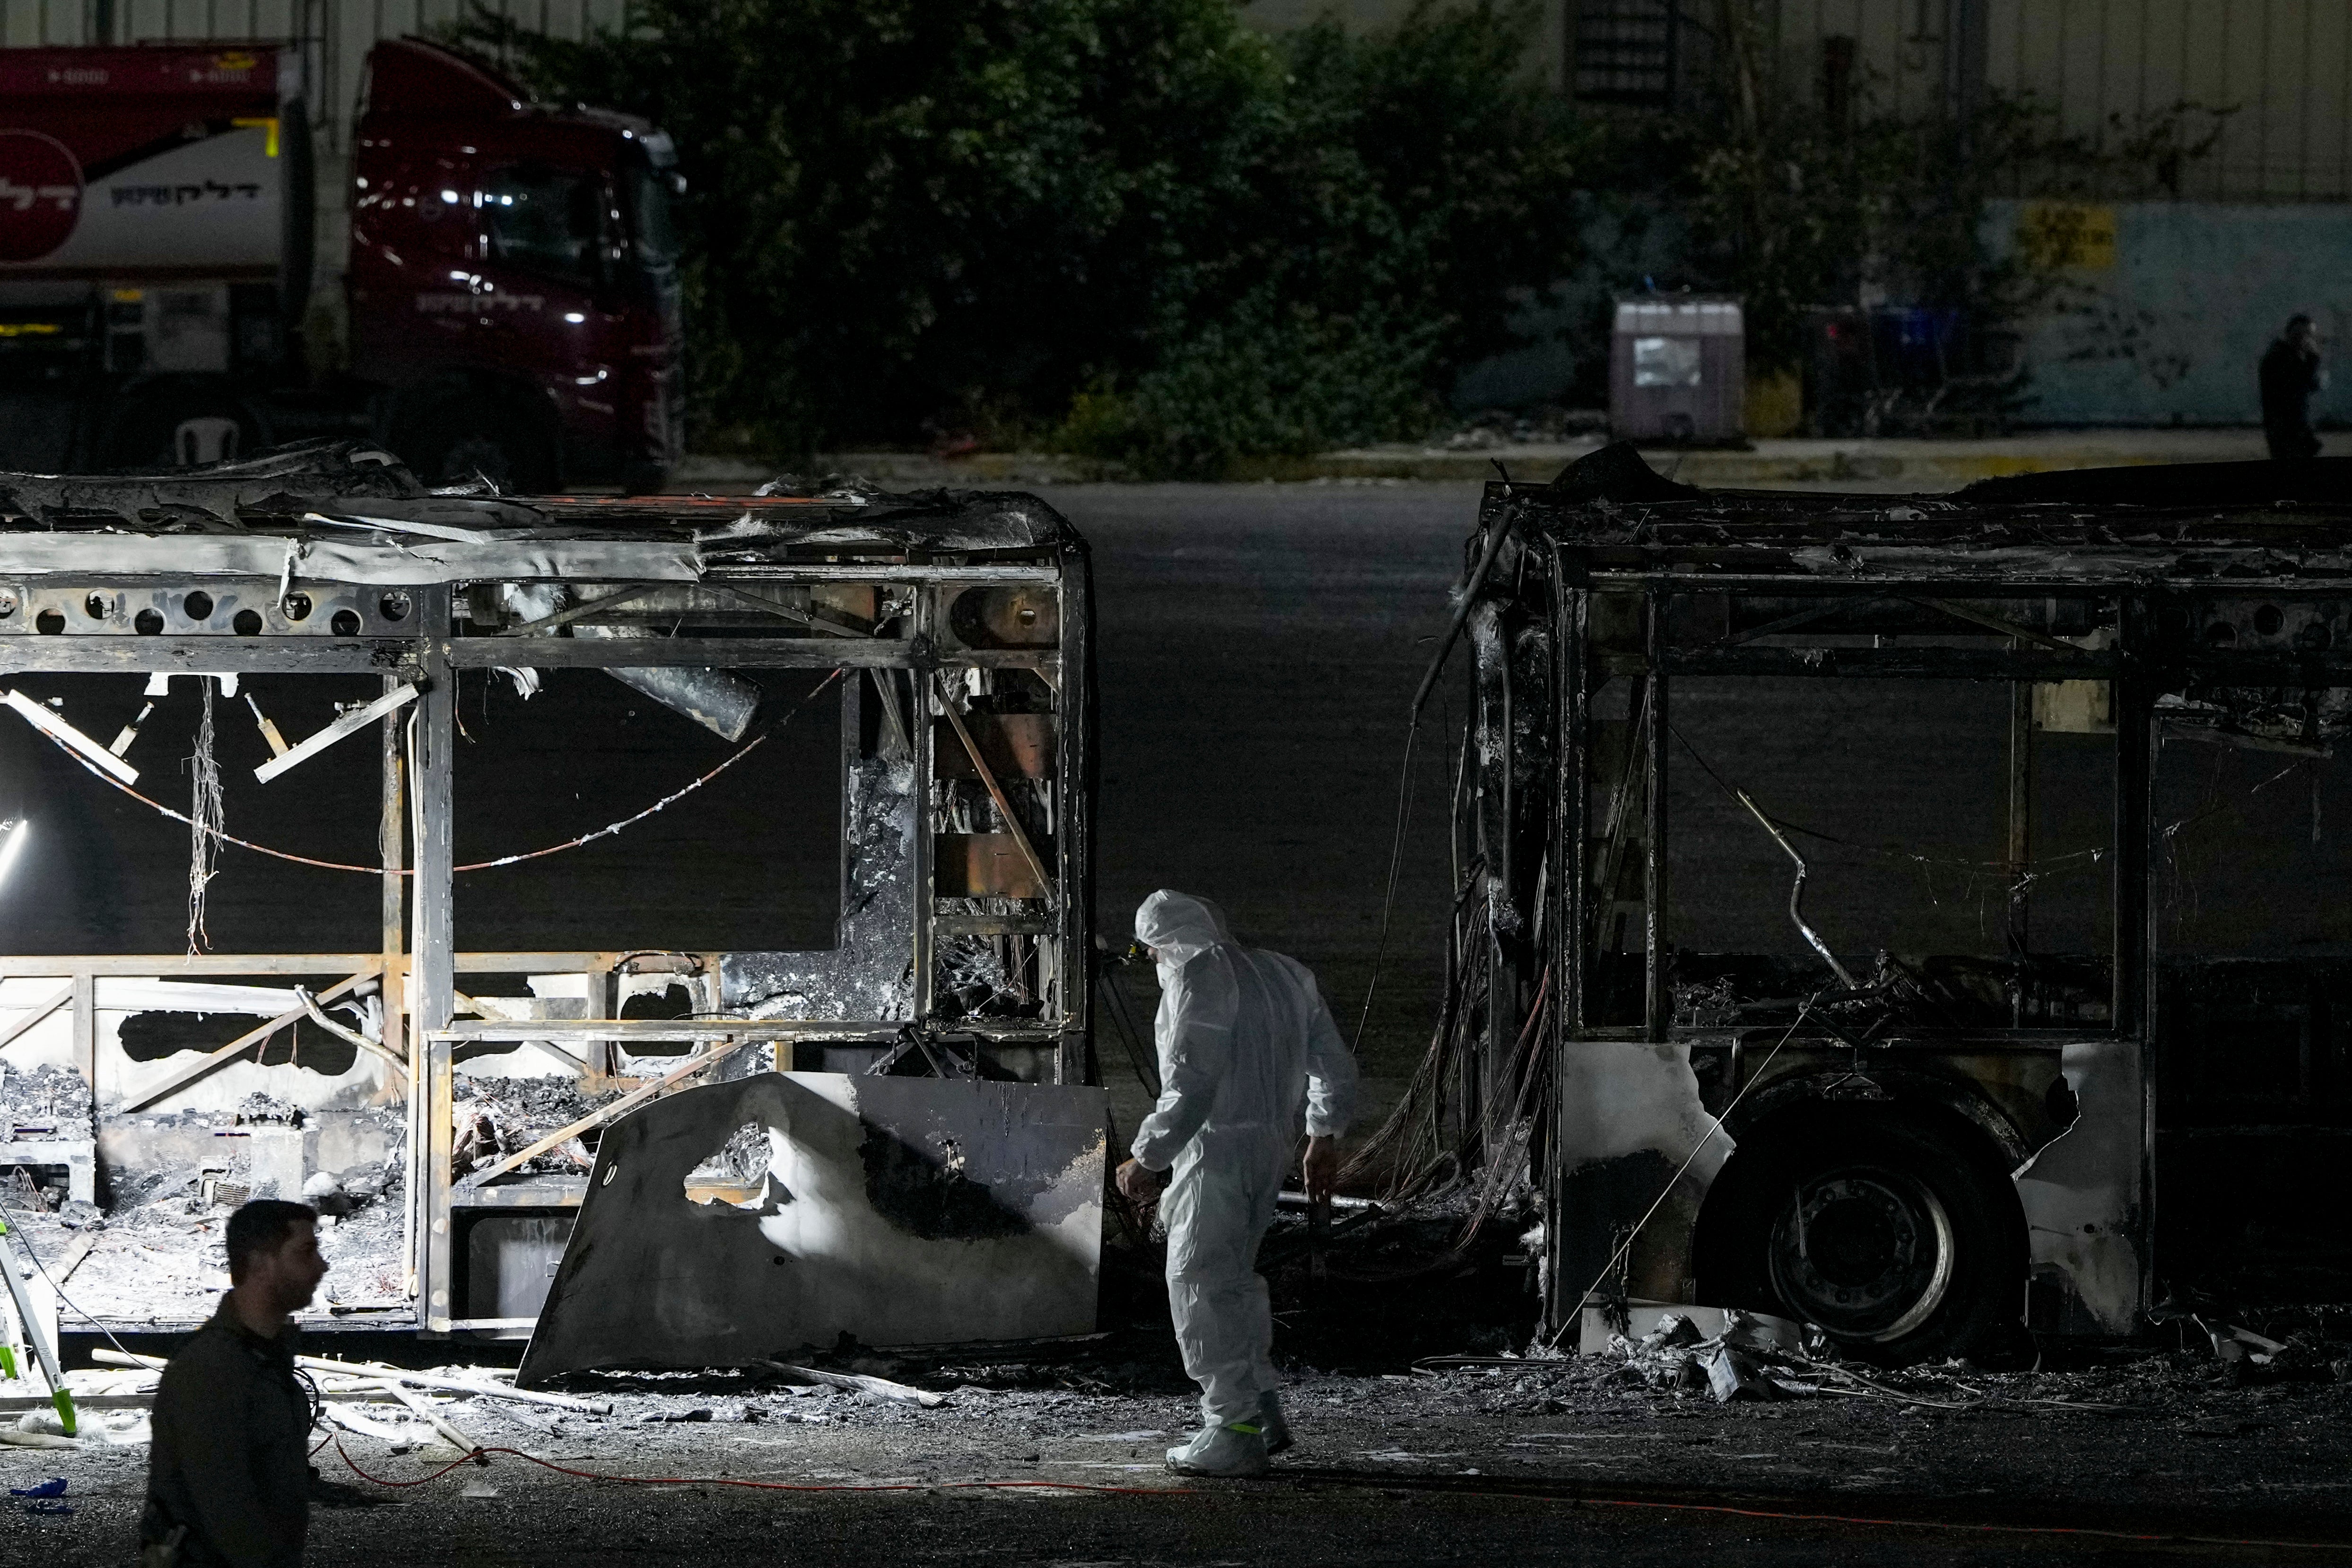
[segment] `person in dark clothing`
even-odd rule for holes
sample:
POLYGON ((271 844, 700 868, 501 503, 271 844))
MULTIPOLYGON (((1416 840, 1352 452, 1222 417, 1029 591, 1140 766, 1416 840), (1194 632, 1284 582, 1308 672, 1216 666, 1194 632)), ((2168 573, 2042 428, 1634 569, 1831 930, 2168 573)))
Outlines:
POLYGON ((292 1314, 311 1300, 327 1268, 319 1251, 315 1212, 304 1205, 259 1199, 241 1206, 229 1217, 226 1239, 232 1286, 211 1320, 170 1360, 155 1396, 147 1503, 142 1521, 142 1563, 176 1568, 280 1568, 301 1562, 312 1476, 308 1454, 312 1403, 294 1367, 292 1314))
POLYGON ((2263 419, 2269 451, 2272 458, 2309 458, 2321 450, 2308 421, 2309 399, 2321 384, 2316 330, 2310 317, 2299 314, 2292 317, 2281 337, 2273 342, 2261 361, 2259 375, 2263 419))

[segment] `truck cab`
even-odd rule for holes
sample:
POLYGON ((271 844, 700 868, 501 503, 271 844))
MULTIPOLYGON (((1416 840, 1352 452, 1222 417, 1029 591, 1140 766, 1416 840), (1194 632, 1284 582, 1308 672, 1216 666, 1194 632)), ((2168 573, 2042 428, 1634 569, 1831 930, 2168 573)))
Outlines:
POLYGON ((235 458, 299 437, 367 437, 388 446, 435 484, 487 477, 507 490, 539 493, 576 486, 658 489, 681 447, 679 259, 669 205, 678 184, 670 141, 644 121, 598 110, 540 106, 482 61, 407 37, 375 46, 346 143, 352 150, 348 205, 333 200, 343 174, 314 159, 300 49, 261 46, 0 48, 0 470, 143 471, 235 458), (339 292, 348 326, 327 333, 339 292))
POLYGON ((418 40, 393 40, 372 51, 355 142, 348 294, 352 368, 378 387, 374 410, 380 435, 431 481, 457 481, 478 471, 508 489, 534 493, 579 483, 657 489, 680 446, 678 253, 669 205, 677 182, 670 140, 642 121, 610 111, 542 109, 477 61, 418 40))

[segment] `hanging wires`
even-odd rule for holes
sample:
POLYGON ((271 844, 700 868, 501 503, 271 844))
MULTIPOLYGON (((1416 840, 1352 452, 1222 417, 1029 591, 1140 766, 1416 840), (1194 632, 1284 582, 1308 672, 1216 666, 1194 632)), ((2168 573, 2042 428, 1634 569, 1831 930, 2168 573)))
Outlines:
POLYGON ((1414 788, 1413 758, 1423 713, 1470 615, 1487 575, 1509 531, 1507 511, 1489 528, 1481 554, 1456 594, 1454 610, 1434 656, 1417 689, 1411 707, 1399 775, 1397 805, 1375 957, 1350 1048, 1360 1050, 1385 960, 1401 874, 1402 857, 1414 788))
MULTIPOLYGON (((846 672, 837 668, 783 714, 710 770, 635 814, 564 842, 491 859, 452 867, 453 872, 470 872, 501 868, 574 849, 618 833, 663 810, 717 779, 780 731, 803 708, 846 672)), ((413 868, 390 870, 380 865, 362 865, 314 858, 269 847, 220 831, 217 821, 210 827, 108 775, 63 744, 58 747, 96 777, 161 815, 195 829, 197 835, 274 858, 317 868, 376 877, 415 875, 413 868)))
MULTIPOLYGON (((224 837, 225 796, 215 754, 215 680, 200 675, 201 710, 194 752, 189 762, 191 775, 191 815, 182 819, 191 827, 186 947, 189 957, 196 956, 207 941, 205 915, 208 883, 216 874, 219 840, 224 837)), ((122 788, 121 781, 101 773, 78 752, 68 752, 87 768, 122 788)))

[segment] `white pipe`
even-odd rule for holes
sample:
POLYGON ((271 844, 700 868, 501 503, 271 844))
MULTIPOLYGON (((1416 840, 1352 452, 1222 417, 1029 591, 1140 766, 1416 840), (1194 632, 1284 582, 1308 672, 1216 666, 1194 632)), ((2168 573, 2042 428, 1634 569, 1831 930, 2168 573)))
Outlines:
POLYGON ((101 744, 72 726, 40 703, 12 689, 0 698, 35 727, 88 760, 91 763, 126 784, 134 784, 140 773, 101 744))

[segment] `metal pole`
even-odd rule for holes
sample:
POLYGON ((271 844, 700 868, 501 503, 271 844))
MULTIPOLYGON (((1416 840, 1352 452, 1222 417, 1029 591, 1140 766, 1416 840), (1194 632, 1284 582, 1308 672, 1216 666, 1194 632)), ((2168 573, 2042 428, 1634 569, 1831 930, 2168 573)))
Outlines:
POLYGON ((1672 1018, 1667 998, 1665 904, 1668 894, 1666 785, 1667 782, 1668 687, 1664 669, 1664 596, 1654 592, 1645 596, 1645 648, 1650 681, 1646 727, 1641 739, 1644 746, 1645 872, 1645 1028, 1650 1040, 1664 1040, 1672 1018))
MULTIPOLYGON (((913 976, 912 1017, 918 1024, 929 1021, 933 1009, 936 898, 933 891, 936 837, 932 809, 935 795, 933 707, 939 700, 933 682, 919 673, 909 684, 913 698, 908 712, 911 761, 911 805, 914 825, 911 875, 914 894, 910 949, 913 976)), ((937 602, 944 589, 926 586, 916 591, 910 634, 917 647, 927 651, 931 647, 937 602)))
POLYGON ((94 1128, 99 1115, 98 1026, 94 973, 84 969, 74 975, 71 1018, 74 1059, 86 1082, 94 1128))
MULTIPOLYGON (((403 874, 405 864, 405 795, 401 736, 406 715, 396 712, 385 715, 381 727, 381 781, 380 862, 383 869, 381 892, 383 1044, 395 1055, 405 1055, 404 984, 406 877, 403 874)), ((389 673, 382 679, 387 693, 403 682, 389 673)), ((410 1058, 411 1080, 415 1081, 415 1060, 410 1058)))
POLYGON ((421 1289, 425 1327, 442 1332, 453 1315, 453 1244, 450 1189, 454 1119, 450 1047, 430 1036, 449 1026, 455 1007, 452 867, 454 863, 453 774, 456 695, 448 652, 451 621, 449 588, 438 585, 415 591, 424 648, 424 691, 418 701, 412 782, 416 799, 414 945, 415 1029, 424 1049, 425 1094, 422 1188, 425 1230, 421 1289))
POLYGON ((2113 1028, 2137 1040, 2143 1095, 2138 1157, 2138 1233, 2134 1238, 2141 1265, 2141 1305, 2154 1302, 2157 1285, 2155 1140, 2159 1028, 2163 1027, 2158 984, 2158 905, 2152 887, 2158 845, 2154 807, 2161 736, 2151 712, 2159 682, 2153 674, 2160 659, 2154 606, 2145 594, 2126 594, 2119 607, 2120 676, 2112 691, 2116 736, 2116 868, 2113 887, 2115 995, 2113 1028))
MULTIPOLYGON (((2006 864, 2010 881, 2008 902, 2009 945, 2013 955, 2022 957, 2029 950, 2029 896, 2027 878, 2032 858, 2032 834, 2033 774, 2032 744, 2034 682, 2016 679, 2011 683, 2006 864)), ((2021 645, 2012 638, 2011 651, 2020 651, 2021 645)), ((2014 1026, 2023 1026, 2021 1018, 2012 1020, 2014 1026)))
MULTIPOLYGON (((382 1044, 408 1063, 405 1136, 407 1187, 403 1220, 403 1251, 406 1293, 413 1297, 417 1288, 420 1262, 418 1250, 417 1140, 424 1123, 425 1090, 419 1056, 409 1049, 415 1035, 407 1028, 405 972, 407 879, 400 873, 406 863, 406 808, 402 743, 407 713, 396 710, 382 719, 379 853, 383 872, 380 904, 382 1044)), ((383 679, 387 691, 399 682, 388 673, 383 679)))
POLYGON ((1065 574, 1059 589, 1061 673, 1053 823, 1057 879, 1055 912, 1063 1028, 1057 1067, 1058 1083, 1084 1083, 1101 1075, 1087 1068, 1094 1059, 1093 924, 1092 830, 1094 760, 1089 752, 1087 715, 1092 711, 1091 609, 1091 563, 1082 550, 1066 550, 1061 560, 1065 574))
MULTIPOLYGON (((1549 1215, 1565 1215, 1566 1163, 1560 1156, 1559 1128, 1567 1079, 1563 1058, 1586 1022, 1585 997, 1592 923, 1587 911, 1591 901, 1589 692, 1587 669, 1591 608, 1589 589, 1576 588, 1564 593, 1558 631, 1558 778, 1553 851, 1564 873, 1555 877, 1551 947, 1559 989, 1549 1053, 1552 1071, 1542 1181, 1549 1215)), ((1555 1238, 1543 1253, 1546 1328, 1556 1335, 1580 1304, 1564 1301, 1559 1260, 1564 1250, 1555 1224, 1555 1238)), ((1567 577, 1555 547, 1555 581, 1567 577)))

